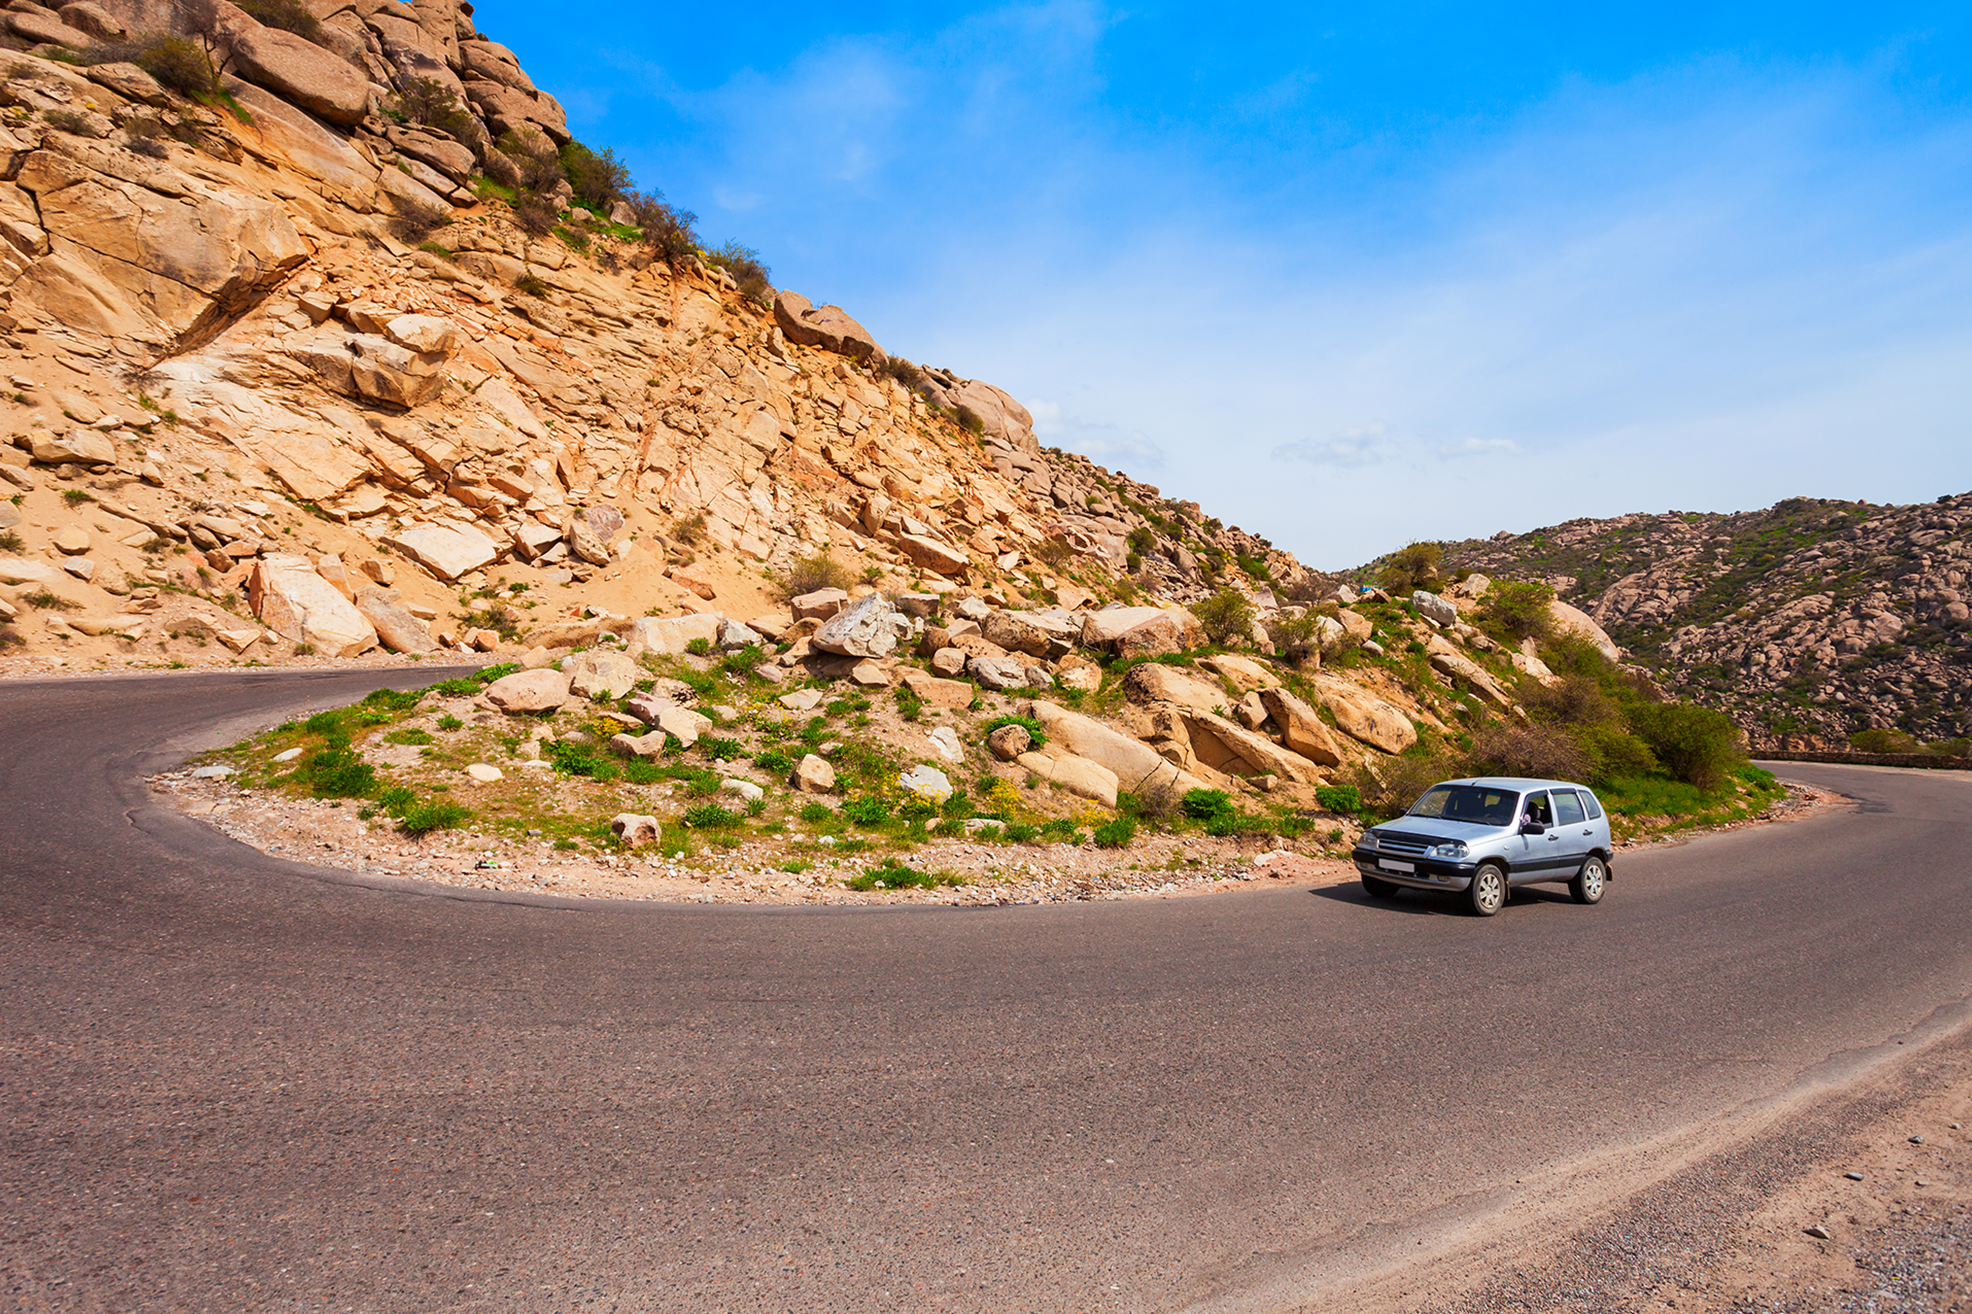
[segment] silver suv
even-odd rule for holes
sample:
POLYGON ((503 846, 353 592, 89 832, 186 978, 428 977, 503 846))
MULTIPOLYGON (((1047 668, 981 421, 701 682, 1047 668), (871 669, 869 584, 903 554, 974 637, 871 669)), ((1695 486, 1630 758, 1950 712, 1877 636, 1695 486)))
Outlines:
POLYGON ((1597 904, 1612 878, 1610 822, 1590 789, 1572 782, 1515 778, 1482 778, 1443 782, 1428 789, 1405 816, 1366 830, 1352 854, 1366 892, 1374 898, 1392 898, 1404 887, 1463 893, 1470 909, 1479 916, 1493 916, 1507 902, 1510 887, 1545 882, 1566 882, 1576 903, 1597 904))

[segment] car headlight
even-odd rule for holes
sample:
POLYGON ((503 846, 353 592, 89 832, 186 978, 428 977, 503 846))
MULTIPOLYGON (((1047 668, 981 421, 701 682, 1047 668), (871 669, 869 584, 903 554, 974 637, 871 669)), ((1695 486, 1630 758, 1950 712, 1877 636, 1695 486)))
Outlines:
POLYGON ((1431 846, 1428 850, 1428 855, 1437 858, 1461 860, 1468 856, 1469 849, 1465 843, 1456 841, 1431 846))
POLYGON ((1374 850, 1379 848, 1378 837, 1374 831, 1364 831, 1360 843, 1362 848, 1374 850))

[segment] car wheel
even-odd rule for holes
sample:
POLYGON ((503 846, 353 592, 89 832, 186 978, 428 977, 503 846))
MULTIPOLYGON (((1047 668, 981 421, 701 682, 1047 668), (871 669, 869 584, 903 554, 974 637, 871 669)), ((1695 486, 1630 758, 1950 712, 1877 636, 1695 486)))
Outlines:
POLYGON ((1497 913, 1507 901, 1508 889, 1506 873, 1499 865, 1490 862, 1478 866, 1466 890, 1469 907, 1476 916, 1489 917, 1497 913))
POLYGON ((1571 880, 1569 888, 1574 901, 1581 904, 1595 904, 1601 900, 1606 889, 1608 874, 1606 865, 1600 857, 1591 854, 1584 863, 1576 877, 1571 880))
POLYGON ((1384 899, 1395 898, 1401 887, 1396 884, 1363 873, 1361 879, 1364 890, 1371 898, 1384 899))

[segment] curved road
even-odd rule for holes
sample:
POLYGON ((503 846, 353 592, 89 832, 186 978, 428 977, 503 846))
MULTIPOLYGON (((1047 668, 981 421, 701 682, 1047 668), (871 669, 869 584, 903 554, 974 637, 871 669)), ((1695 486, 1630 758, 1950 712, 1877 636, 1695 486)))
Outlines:
POLYGON ((1629 856, 1600 908, 1526 891, 1490 922, 1416 895, 1374 905, 1350 889, 964 911, 569 905, 358 879, 268 858, 148 802, 140 774, 295 711, 437 678, 428 671, 135 678, 0 685, 0 1138, 0 1307, 43 1309, 1146 1310, 1241 1304, 1245 1292, 1293 1293, 1435 1233, 1442 1219, 1513 1202, 1516 1182, 1768 1096, 1834 1053, 1886 1040, 1972 992, 1966 878, 1972 781, 1954 775, 1789 767, 1862 800, 1859 808, 1629 856))

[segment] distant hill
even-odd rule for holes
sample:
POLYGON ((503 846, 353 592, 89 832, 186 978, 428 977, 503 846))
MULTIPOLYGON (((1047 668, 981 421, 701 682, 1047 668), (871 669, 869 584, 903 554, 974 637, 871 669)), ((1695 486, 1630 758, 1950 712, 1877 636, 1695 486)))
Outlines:
POLYGON ((1524 534, 1445 544, 1447 565, 1497 576, 1548 579, 1561 597, 1587 612, 1677 693, 1725 710, 1764 747, 1824 745, 1871 727, 1900 729, 1923 741, 1972 733, 1972 625, 1968 625, 1968 573, 1972 573, 1972 492, 1905 507, 1795 497, 1764 510, 1726 515, 1678 512, 1576 520, 1524 534))

